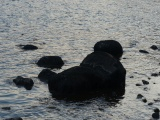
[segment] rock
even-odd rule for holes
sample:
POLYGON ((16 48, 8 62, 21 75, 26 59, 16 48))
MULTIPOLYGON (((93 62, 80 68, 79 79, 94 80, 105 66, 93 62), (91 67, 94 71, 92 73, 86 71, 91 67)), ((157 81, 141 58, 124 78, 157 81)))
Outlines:
POLYGON ((106 52, 110 54, 116 58, 116 59, 120 59, 123 53, 123 49, 121 45, 118 41, 112 40, 103 40, 98 42, 97 42, 94 47, 94 51, 97 51, 106 52))
POLYGON ((159 113, 153 113, 152 116, 154 119, 159 119, 159 113))
POLYGON ((130 78, 134 78, 134 76, 130 76, 130 78))
POLYGON ((16 118, 9 118, 4 120, 24 120, 22 118, 18 117, 16 118))
POLYGON ((45 56, 41 58, 40 59, 37 63, 38 66, 48 68, 54 69, 55 68, 60 69, 64 64, 63 59, 62 61, 61 57, 57 56, 45 56))
POLYGON ((153 73, 150 75, 156 77, 160 74, 157 73, 153 73))
POLYGON ((150 48, 154 50, 157 50, 159 48, 155 45, 152 45, 150 48))
POLYGON ((139 50, 140 54, 141 53, 149 54, 149 52, 145 50, 139 50))
POLYGON ((144 80, 142 80, 142 82, 144 85, 148 85, 150 83, 148 81, 144 80))
POLYGON ((52 70, 46 69, 44 69, 39 73, 38 78, 43 82, 49 83, 48 82, 49 79, 53 79, 53 78, 56 74, 57 73, 50 71, 52 70))
POLYGON ((27 90, 31 90, 34 84, 33 80, 29 78, 24 78, 20 76, 17 77, 17 78, 12 81, 18 86, 24 86, 27 90))
POLYGON ((155 113, 159 113, 160 112, 158 108, 155 108, 154 111, 155 113))
POLYGON ((153 105, 153 103, 151 102, 149 103, 147 104, 149 105, 153 105))
POLYGON ((140 94, 138 94, 137 97, 137 99, 142 99, 144 96, 140 94))
MULTIPOLYGON (((106 86, 110 86, 105 84, 107 84, 107 82, 103 79, 102 79, 101 75, 97 74, 97 72, 93 69, 85 67, 80 66, 76 66, 66 70, 54 76, 55 77, 51 80, 49 80, 48 85, 49 91, 52 93, 53 97, 59 98, 84 99, 92 97, 94 97, 100 94, 100 92, 108 92, 110 89, 106 86)), ((120 90, 117 92, 124 94, 124 91, 120 91, 120 90)))
POLYGON ((27 44, 29 45, 18 45, 21 49, 26 50, 34 50, 38 49, 38 47, 33 45, 27 44))
POLYGON ((78 66, 77 66, 66 70, 56 75, 55 75, 53 79, 48 81, 48 86, 49 90, 55 98, 56 97, 70 97, 74 96, 81 97, 79 96, 87 93, 87 94, 93 91, 95 91, 101 88, 104 89, 102 88, 103 80, 99 77, 101 76, 97 75, 95 71, 89 68, 78 66))
POLYGON ((11 110, 11 108, 9 107, 2 107, 3 110, 11 110))
POLYGON ((137 82, 136 86, 142 86, 142 84, 138 83, 137 82))
POLYGON ((87 67, 96 71, 96 74, 100 75, 103 80, 105 81, 104 85, 108 88, 109 87, 114 89, 118 88, 122 87, 120 88, 125 88, 125 83, 126 71, 122 64, 116 59, 109 54, 104 52, 94 52, 88 55, 87 56, 82 62, 80 65, 80 66, 87 67))
POLYGON ((146 98, 142 98, 142 100, 145 104, 147 101, 147 99, 146 98))

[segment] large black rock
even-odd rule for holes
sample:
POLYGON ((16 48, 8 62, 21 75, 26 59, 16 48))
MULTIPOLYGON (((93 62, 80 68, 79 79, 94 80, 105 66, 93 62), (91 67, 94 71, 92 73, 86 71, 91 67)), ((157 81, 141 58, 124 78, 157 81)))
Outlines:
POLYGON ((75 97, 75 99, 78 95, 78 97, 83 96, 86 94, 89 95, 89 93, 95 92, 101 89, 102 89, 103 82, 104 82, 98 74, 92 69, 85 67, 77 66, 66 70, 54 76, 53 80, 49 79, 48 86, 49 90, 53 95, 55 97, 75 97))
POLYGON ((29 78, 24 78, 20 76, 16 77, 13 81, 17 86, 24 86, 27 90, 31 90, 34 84, 33 80, 29 78))
POLYGON ((104 40, 97 42, 94 47, 94 51, 97 51, 106 52, 110 54, 116 58, 116 59, 120 59, 120 58, 123 54, 123 49, 121 45, 118 41, 112 40, 104 40))
POLYGON ((80 66, 87 67, 96 71, 96 74, 98 74, 104 82, 103 85, 104 88, 118 89, 120 88, 124 89, 125 87, 125 81, 126 71, 122 64, 119 62, 121 61, 119 61, 109 54, 105 52, 94 52, 90 54, 81 62, 80 66))
POLYGON ((60 69, 64 64, 63 59, 62 61, 61 57, 57 56, 45 56, 41 58, 40 59, 37 63, 38 66, 48 68, 54 69, 55 68, 60 69))

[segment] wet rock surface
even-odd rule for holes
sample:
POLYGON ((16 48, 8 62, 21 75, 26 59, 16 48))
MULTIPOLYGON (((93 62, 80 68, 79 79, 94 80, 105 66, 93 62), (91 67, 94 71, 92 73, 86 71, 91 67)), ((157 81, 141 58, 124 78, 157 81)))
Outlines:
POLYGON ((17 76, 14 80, 13 78, 13 82, 18 86, 24 86, 27 90, 31 90, 34 84, 33 80, 29 78, 24 78, 20 76, 17 76))
POLYGON ((41 58, 40 58, 37 63, 38 66, 47 68, 56 69, 60 69, 64 64, 63 59, 62 61, 61 57, 57 56, 45 56, 41 58))

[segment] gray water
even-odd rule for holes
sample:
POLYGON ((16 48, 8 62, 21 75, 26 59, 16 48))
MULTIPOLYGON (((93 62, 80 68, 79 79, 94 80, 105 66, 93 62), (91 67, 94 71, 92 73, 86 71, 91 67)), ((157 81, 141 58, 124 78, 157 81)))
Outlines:
POLYGON ((151 74, 160 72, 160 1, 158 0, 77 0, 0 0, 0 92, 0 118, 2 119, 14 117, 21 117, 25 120, 97 120, 147 120, 152 119, 153 108, 158 107, 160 110, 160 76, 157 77, 151 76, 151 74), (48 55, 56 55, 61 56, 65 63, 61 70, 53 70, 57 73, 74 66, 79 65, 86 55, 92 52, 94 44, 98 41, 112 39, 119 41, 122 45, 124 49, 124 54, 121 61, 127 71, 126 80, 126 91, 124 97, 117 102, 112 101, 110 102, 103 98, 96 98, 80 102, 68 102, 54 99, 48 91, 47 84, 42 83, 37 77, 37 76, 43 68, 36 66, 36 61, 43 56, 48 55), (11 81, 18 76, 32 78, 35 83, 31 91, 21 87, 19 88, 11 81), (33 44, 39 47, 39 49, 34 51, 23 51, 16 45, 20 45, 33 44), (140 93, 148 100, 145 103, 135 97, 140 93), (149 81, 149 85, 136 86, 135 83, 142 83, 142 79, 149 81), (157 45, 159 50, 155 50, 150 49, 150 45, 157 45), (147 50, 150 54, 144 54, 139 52, 140 49, 147 50), (10 107, 12 110, 4 110, 3 107, 10 107), (153 105, 149 105, 147 104, 153 101, 153 105))

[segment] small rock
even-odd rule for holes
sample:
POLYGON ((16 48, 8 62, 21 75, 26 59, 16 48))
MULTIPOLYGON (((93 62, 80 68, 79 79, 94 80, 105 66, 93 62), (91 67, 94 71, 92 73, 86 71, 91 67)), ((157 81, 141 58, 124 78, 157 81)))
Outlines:
POLYGON ((149 52, 145 50, 139 50, 140 54, 141 53, 149 54, 149 52))
POLYGON ((55 68, 60 69, 64 64, 63 59, 62 61, 61 57, 57 56, 45 56, 41 58, 40 59, 37 63, 38 66, 48 68, 54 69, 55 68))
POLYGON ((102 108, 98 108, 99 110, 104 112, 104 109, 102 108))
POLYGON ((157 50, 159 48, 155 45, 152 45, 150 48, 154 50, 157 50))
POLYGON ((139 94, 137 95, 137 99, 140 99, 144 97, 143 95, 139 94))
POLYGON ((24 86, 27 90, 31 90, 34 84, 33 80, 29 78, 24 78, 20 76, 17 77, 17 78, 12 81, 18 86, 24 86))
POLYGON ((144 87, 144 90, 147 91, 149 89, 146 87, 144 87))
POLYGON ((148 99, 144 98, 141 100, 145 103, 148 101, 146 100, 148 99))
POLYGON ((154 119, 159 119, 159 113, 153 113, 152 116, 154 119))
POLYGON ((153 103, 151 102, 149 103, 147 104, 149 105, 153 105, 153 103))
POLYGON ((3 110, 11 110, 11 108, 9 107, 2 107, 3 110))
POLYGON ((157 73, 153 73, 150 75, 156 77, 160 74, 157 73))
POLYGON ((134 76, 130 76, 130 78, 134 78, 134 76))
POLYGON ((142 86, 142 84, 138 83, 137 82, 136 86, 142 86))
POLYGON ((159 113, 159 109, 157 108, 155 108, 154 111, 155 113, 159 113))
POLYGON ((38 47, 33 45, 24 45, 22 48, 22 49, 27 50, 34 50, 38 49, 38 47))
POLYGON ((44 69, 39 73, 38 78, 43 82, 49 83, 48 82, 48 80, 53 78, 53 77, 57 74, 48 69, 44 69))
POLYGON ((6 120, 24 120, 22 118, 18 117, 17 118, 13 118, 3 119, 6 120))
POLYGON ((144 80, 142 80, 142 82, 144 85, 148 85, 150 83, 148 81, 144 80))

